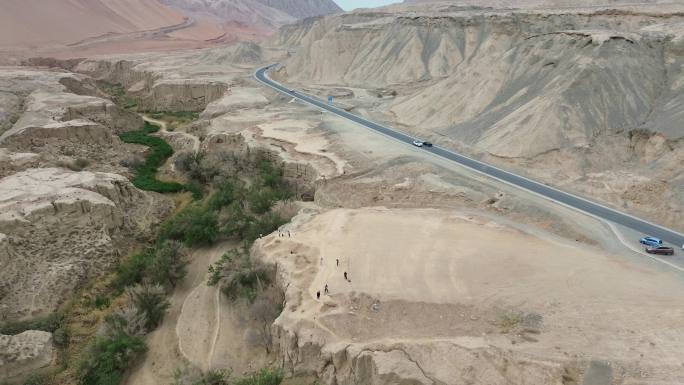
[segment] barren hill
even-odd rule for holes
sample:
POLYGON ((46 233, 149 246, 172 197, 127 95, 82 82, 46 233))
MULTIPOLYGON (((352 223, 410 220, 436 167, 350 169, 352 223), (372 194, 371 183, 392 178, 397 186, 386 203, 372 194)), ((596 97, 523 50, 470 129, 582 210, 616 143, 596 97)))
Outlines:
POLYGON ((443 4, 458 6, 466 6, 486 8, 556 8, 602 6, 617 6, 647 4, 654 4, 667 3, 672 2, 667 0, 483 0, 404 0, 403 4, 424 4, 428 3, 443 4))
POLYGON ((0 7, 0 64, 16 65, 31 57, 76 58, 115 54, 204 48, 237 41, 258 41, 271 34, 283 25, 295 23, 298 19, 342 11, 332 0, 112 0, 56 0, 52 1, 28 0, 5 0, 0 7))
POLYGON ((441 145, 465 151, 588 196, 599 197, 624 209, 631 207, 650 212, 656 219, 676 226, 680 223, 684 175, 678 166, 684 154, 681 114, 682 43, 684 34, 681 3, 665 2, 595 5, 585 8, 533 8, 535 4, 560 2, 521 2, 516 5, 530 5, 530 9, 509 10, 505 1, 469 1, 414 5, 405 4, 373 11, 364 10, 284 27, 276 43, 289 45, 296 53, 285 64, 286 82, 317 86, 327 90, 332 86, 367 89, 374 96, 377 90, 392 90, 396 97, 382 98, 373 105, 365 100, 356 100, 370 110, 384 112, 380 117, 441 145), (453 4, 478 5, 460 7, 453 4))
POLYGON ((112 33, 128 33, 140 31, 153 30, 180 24, 185 21, 185 17, 180 13, 162 5, 156 0, 52 0, 48 1, 36 0, 3 0, 0 15, 0 47, 25 47, 68 44, 78 42, 84 39, 112 33))
POLYGON ((298 19, 336 13, 341 13, 343 10, 332 0, 257 0, 260 2, 268 6, 282 11, 298 19))
POLYGON ((165 4, 194 15, 201 15, 217 17, 220 21, 261 29, 265 32, 271 32, 283 25, 293 23, 298 19, 334 13, 343 11, 331 0, 160 0, 165 4))

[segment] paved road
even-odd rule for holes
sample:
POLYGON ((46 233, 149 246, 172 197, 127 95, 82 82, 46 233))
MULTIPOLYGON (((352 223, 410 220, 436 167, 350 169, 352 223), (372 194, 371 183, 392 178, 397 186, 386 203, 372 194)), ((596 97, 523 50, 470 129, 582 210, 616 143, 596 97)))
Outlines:
MULTIPOLYGON (((642 234, 655 236, 665 241, 678 246, 684 245, 684 235, 677 232, 607 207, 594 202, 512 173, 437 146, 421 148, 425 151, 454 162, 488 176, 542 196, 546 198, 599 218, 610 221, 637 231, 642 234)), ((260 82, 282 93, 329 112, 352 121, 367 128, 391 137, 412 146, 414 138, 399 131, 377 124, 338 108, 323 101, 298 92, 282 85, 268 78, 267 72, 277 64, 273 64, 256 71, 255 78, 260 82)))

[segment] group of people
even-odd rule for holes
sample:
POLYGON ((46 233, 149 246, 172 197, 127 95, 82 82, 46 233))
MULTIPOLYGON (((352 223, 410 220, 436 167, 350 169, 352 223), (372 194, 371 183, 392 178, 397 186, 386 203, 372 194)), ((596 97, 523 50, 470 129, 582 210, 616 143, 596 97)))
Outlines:
MULTIPOLYGON (((348 278, 348 273, 344 270, 343 274, 345 281, 350 282, 352 281, 348 278)), ((327 295, 329 294, 329 288, 327 282, 324 287, 324 294, 327 295)), ((319 289, 316 294, 317 299, 320 300, 321 295, 321 291, 319 289)), ((339 267, 339 259, 336 259, 336 266, 339 267)), ((322 266, 324 260, 322 256, 320 262, 322 266)))

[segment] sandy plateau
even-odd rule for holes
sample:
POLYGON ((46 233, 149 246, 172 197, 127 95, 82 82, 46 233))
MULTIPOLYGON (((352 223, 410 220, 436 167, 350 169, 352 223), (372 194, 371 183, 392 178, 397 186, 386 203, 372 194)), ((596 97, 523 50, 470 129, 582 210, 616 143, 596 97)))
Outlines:
POLYGON ((337 209, 321 213, 290 229, 294 235, 286 240, 274 234, 258 243, 256 252, 264 259, 279 265, 287 288, 287 308, 276 323, 286 366, 296 372, 319 371, 330 383, 399 383, 498 383, 560 384, 563 375, 581 381, 576 375, 594 360, 611 362, 616 383, 651 380, 656 372, 659 380, 681 381, 682 300, 670 294, 682 290, 681 279, 651 268, 626 264, 622 257, 545 234, 533 235, 476 215, 468 215, 456 210, 421 210, 370 208, 353 210, 337 209))

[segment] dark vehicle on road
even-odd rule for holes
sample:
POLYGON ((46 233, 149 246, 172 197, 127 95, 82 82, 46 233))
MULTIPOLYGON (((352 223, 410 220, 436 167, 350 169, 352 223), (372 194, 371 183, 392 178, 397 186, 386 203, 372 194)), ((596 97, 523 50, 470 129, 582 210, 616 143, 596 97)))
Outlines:
POLYGON ((669 255, 674 255, 674 249, 670 247, 662 246, 658 247, 646 247, 646 252, 650 254, 669 255))
POLYGON ((434 145, 430 142, 423 142, 423 146, 427 147, 431 147, 434 145))

